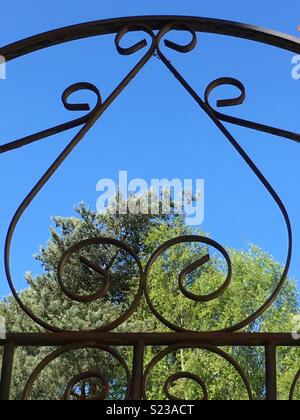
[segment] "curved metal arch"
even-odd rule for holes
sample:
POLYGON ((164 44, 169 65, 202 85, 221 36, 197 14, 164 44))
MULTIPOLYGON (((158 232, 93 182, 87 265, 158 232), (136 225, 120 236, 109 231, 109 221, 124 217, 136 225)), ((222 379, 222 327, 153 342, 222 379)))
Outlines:
POLYGON ((181 24, 189 25, 194 31, 199 32, 210 33, 230 36, 266 44, 296 53, 300 53, 300 39, 293 36, 272 30, 256 26, 224 20, 201 17, 183 16, 148 16, 126 17, 95 21, 74 25, 53 30, 30 37, 0 48, 0 53, 9 61, 28 54, 56 45, 76 40, 103 35, 118 33, 124 26, 145 25, 154 30, 159 30, 175 21, 181 24))

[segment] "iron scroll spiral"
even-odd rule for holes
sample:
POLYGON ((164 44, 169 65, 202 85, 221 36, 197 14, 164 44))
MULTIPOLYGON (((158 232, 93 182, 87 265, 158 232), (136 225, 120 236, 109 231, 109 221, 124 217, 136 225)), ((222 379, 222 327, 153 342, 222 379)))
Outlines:
POLYGON ((195 382, 199 385, 201 389, 203 394, 203 398, 202 399, 203 401, 207 401, 209 399, 208 392, 206 385, 202 379, 198 376, 189 372, 180 372, 170 376, 166 381, 164 385, 164 392, 166 396, 169 400, 173 400, 174 401, 179 400, 181 399, 175 396, 171 393, 171 388, 174 383, 180 379, 189 379, 195 382))
POLYGON ((145 294, 148 305, 152 312, 159 320, 163 324, 172 330, 180 332, 186 331, 186 329, 181 327, 166 319, 155 307, 151 300, 149 286, 149 279, 153 265, 165 252, 176 245, 190 243, 197 243, 209 246, 221 253, 227 264, 227 274, 225 280, 219 289, 207 295, 195 295, 187 290, 184 285, 184 280, 186 276, 209 261, 209 254, 207 254, 183 269, 178 276, 178 286, 181 292, 186 298, 199 303, 209 302, 221 296, 227 290, 231 283, 232 279, 232 265, 229 254, 227 252, 220 244, 210 238, 193 235, 185 236, 175 238, 163 244, 153 253, 148 262, 145 271, 145 294))
MULTIPOLYGON (((39 376, 51 362, 68 353, 75 350, 86 349, 93 349, 102 351, 113 357, 123 369, 125 373, 127 385, 125 392, 125 400, 129 399, 131 382, 131 374, 126 362, 120 354, 114 349, 108 346, 96 345, 92 344, 88 345, 77 344, 75 345, 69 345, 54 351, 42 360, 32 373, 25 386, 22 395, 22 400, 29 400, 31 397, 34 385, 39 376)), ((97 370, 83 372, 71 378, 68 384, 66 384, 63 399, 68 400, 71 398, 71 393, 74 387, 82 380, 97 379, 100 381, 103 387, 103 392, 99 393, 96 399, 99 400, 104 400, 108 398, 110 389, 110 386, 108 381, 101 371, 97 370)))
MULTIPOLYGON (((88 371, 77 375, 71 379, 68 385, 67 385, 63 400, 67 401, 74 399, 73 391, 77 384, 78 384, 82 381, 88 381, 86 380, 96 379, 101 382, 103 388, 103 392, 98 393, 97 397, 89 398, 89 400, 106 400, 109 395, 109 384, 106 378, 100 373, 96 371, 88 371)), ((81 399, 84 400, 88 399, 84 389, 84 395, 81 396, 81 399)))
POLYGON ((217 107, 222 108, 235 106, 242 105, 246 99, 246 89, 242 82, 234 78, 228 77, 224 77, 215 80, 208 85, 205 92, 205 102, 210 108, 214 113, 217 118, 221 121, 229 123, 254 130, 259 131, 276 136, 285 138, 296 142, 300 142, 300 134, 266 125, 251 121, 227 115, 215 109, 210 103, 209 98, 212 92, 219 87, 224 85, 229 86, 235 87, 240 91, 240 95, 235 98, 229 99, 222 99, 217 101, 217 107))
POLYGON ((125 312, 114 321, 99 328, 95 329, 95 331, 101 331, 101 332, 114 330, 117 327, 125 322, 136 310, 142 298, 144 287, 144 274, 141 262, 136 252, 123 242, 110 238, 102 237, 85 240, 72 246, 62 257, 59 263, 57 276, 59 285, 66 296, 73 301, 83 303, 87 303, 95 301, 106 295, 108 293, 110 285, 109 278, 109 267, 106 271, 88 259, 80 256, 81 263, 82 263, 93 270, 101 276, 103 280, 103 286, 94 293, 89 295, 82 296, 74 293, 64 284, 64 269, 68 261, 74 254, 87 247, 96 245, 113 246, 119 250, 124 251, 132 257, 138 267, 139 277, 138 291, 136 293, 133 301, 125 312))
MULTIPOLYGON (((203 350, 216 355, 227 362, 233 367, 240 377, 245 387, 249 400, 253 400, 253 396, 250 382, 247 376, 239 364, 227 353, 217 347, 209 345, 198 345, 194 343, 180 344, 171 346, 164 350, 154 357, 154 358, 149 364, 146 369, 143 380, 143 396, 146 401, 147 399, 147 389, 150 375, 157 364, 163 359, 173 353, 186 349, 192 349, 203 350)), ((179 379, 189 379, 197 383, 199 387, 199 391, 203 394, 202 400, 209 400, 209 395, 208 390, 206 385, 202 378, 195 374, 190 372, 178 372, 169 376, 164 383, 163 390, 166 397, 171 400, 181 400, 180 396, 173 396, 170 390, 171 386, 179 379)))

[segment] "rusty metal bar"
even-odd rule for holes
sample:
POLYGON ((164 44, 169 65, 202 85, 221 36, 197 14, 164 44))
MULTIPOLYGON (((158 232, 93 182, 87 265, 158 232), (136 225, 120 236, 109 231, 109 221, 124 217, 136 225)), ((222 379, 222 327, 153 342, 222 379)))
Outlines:
POLYGON ((239 333, 217 332, 183 332, 177 333, 173 332, 169 333, 114 333, 92 332, 68 332, 64 333, 8 333, 6 340, 0 340, 0 347, 13 342, 17 346, 60 346, 72 343, 96 343, 115 346, 136 346, 140 341, 144 342, 145 346, 158 345, 169 345, 181 343, 190 342, 209 344, 217 346, 239 346, 264 347, 273 344, 277 347, 296 347, 300 346, 300 341, 295 341, 290 334, 286 333, 279 334, 269 333, 239 333))
POLYGON ((1 377, 0 388, 0 401, 5 401, 9 400, 11 384, 13 365, 13 363, 15 348, 13 343, 9 343, 4 346, 4 353, 3 357, 1 377))
POLYGON ((276 345, 273 343, 265 347, 265 353, 266 375, 266 399, 270 401, 276 401, 277 399, 277 362, 276 345))
POLYGON ((144 369, 144 351, 145 347, 144 343, 141 339, 137 344, 134 349, 133 366, 132 372, 131 391, 131 400, 136 401, 142 400, 143 393, 142 384, 144 369))
POLYGON ((12 44, 0 48, 0 54, 4 56, 8 61, 39 50, 63 43, 96 36, 116 33, 125 26, 129 25, 142 24, 150 27, 154 30, 160 30, 165 26, 175 21, 182 24, 187 24, 191 26, 193 30, 200 32, 217 34, 230 36, 249 40, 259 42, 288 50, 296 53, 300 53, 300 39, 296 37, 256 26, 223 20, 199 17, 181 16, 138 16, 140 17, 119 18, 89 22, 58 29, 30 37, 12 44))

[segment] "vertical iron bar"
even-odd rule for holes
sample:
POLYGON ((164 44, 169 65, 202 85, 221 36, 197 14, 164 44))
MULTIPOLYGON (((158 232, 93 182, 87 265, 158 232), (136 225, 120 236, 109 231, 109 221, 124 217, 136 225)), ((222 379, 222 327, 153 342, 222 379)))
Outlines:
POLYGON ((4 346, 4 353, 2 363, 1 379, 0 388, 0 401, 5 401, 9 400, 10 395, 11 381, 12 377, 13 363, 15 348, 13 344, 14 343, 9 343, 4 346))
POLYGON ((265 353, 266 375, 266 399, 270 401, 276 401, 277 399, 277 361, 276 348, 275 344, 270 344, 265 347, 265 353))
POLYGON ((145 347, 143 341, 139 341, 134 347, 133 366, 132 374, 131 389, 131 400, 138 401, 142 400, 143 396, 142 384, 143 380, 144 366, 144 351, 145 347))

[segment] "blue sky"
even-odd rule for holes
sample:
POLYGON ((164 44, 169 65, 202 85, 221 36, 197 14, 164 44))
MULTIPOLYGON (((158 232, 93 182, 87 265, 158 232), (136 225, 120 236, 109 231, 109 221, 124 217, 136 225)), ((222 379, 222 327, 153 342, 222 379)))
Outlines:
MULTIPOLYGON (((153 59, 91 131, 30 207, 16 232, 12 256, 13 274, 18 288, 24 287, 24 272, 39 270, 31 257, 47 239, 51 215, 73 215, 73 205, 83 200, 94 207, 97 199, 96 184, 101 177, 117 179, 119 170, 127 170, 130 178, 194 178, 204 178, 206 185, 206 214, 203 229, 222 244, 234 247, 245 247, 248 242, 257 244, 283 263, 286 251, 286 232, 282 218, 276 206, 233 149, 158 60, 153 59)), ((0 80, 1 144, 74 118, 78 114, 65 111, 59 98, 67 86, 80 81, 92 82, 99 87, 104 98, 112 91, 140 56, 122 57, 116 53, 113 36, 104 36, 57 46, 8 63, 6 81, 0 80)), ((173 62, 197 91, 202 95, 207 85, 216 78, 226 76, 238 78, 246 85, 248 96, 244 106, 224 111, 237 116, 299 132, 299 108, 300 82, 291 78, 293 54, 268 46, 216 35, 199 34, 198 47, 191 53, 183 56, 177 53, 168 52, 173 62)), ((10 0, 1 6, 0 42, 1 46, 40 32, 86 21, 122 16, 156 14, 203 16, 231 20, 258 25, 294 35, 300 22, 299 1, 293 0, 274 4, 274 0, 244 2, 216 0, 212 2, 188 1, 135 1, 55 1, 47 2, 10 0)), ((300 280, 300 263, 297 257, 300 250, 300 230, 299 167, 300 145, 281 139, 235 127, 228 126, 267 177, 283 199, 290 214, 294 230, 294 255, 291 274, 300 280)), ((0 156, 1 195, 0 246, 3 247, 5 231, 15 210, 34 184, 78 130, 73 130, 20 150, 0 156)), ((0 296, 8 293, 2 266, 0 272, 0 296)), ((234 91, 224 89, 220 95, 231 95, 234 91)))

